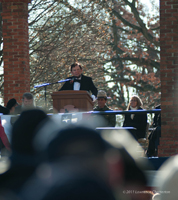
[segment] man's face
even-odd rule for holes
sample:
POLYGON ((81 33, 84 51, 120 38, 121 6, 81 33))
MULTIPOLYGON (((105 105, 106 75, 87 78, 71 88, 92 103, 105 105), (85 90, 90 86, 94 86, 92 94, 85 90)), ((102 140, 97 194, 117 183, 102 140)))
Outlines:
POLYGON ((97 102, 98 100, 98 104, 99 108, 103 108, 105 105, 107 101, 105 98, 98 98, 97 102))
POLYGON ((29 99, 25 98, 23 100, 23 104, 25 107, 29 107, 33 106, 33 99, 29 99))
POLYGON ((82 69, 77 65, 78 66, 73 67, 71 73, 72 75, 78 78, 80 77, 82 73, 82 69))

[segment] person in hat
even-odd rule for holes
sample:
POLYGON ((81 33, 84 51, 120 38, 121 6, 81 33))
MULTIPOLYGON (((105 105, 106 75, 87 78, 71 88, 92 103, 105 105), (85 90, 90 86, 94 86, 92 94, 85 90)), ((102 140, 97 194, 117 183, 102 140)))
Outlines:
MULTIPOLYGON (((99 90, 97 96, 97 105, 94 109, 94 111, 111 111, 113 110, 109 108, 106 103, 107 103, 107 98, 108 100, 106 92, 103 90, 99 90)), ((106 121, 106 122, 105 126, 108 127, 115 127, 116 123, 116 117, 113 113, 113 115, 102 115, 106 121)))
POLYGON ((15 108, 15 107, 19 105, 17 102, 15 98, 10 99, 7 103, 6 108, 10 109, 9 110, 9 114, 14 114, 15 108))

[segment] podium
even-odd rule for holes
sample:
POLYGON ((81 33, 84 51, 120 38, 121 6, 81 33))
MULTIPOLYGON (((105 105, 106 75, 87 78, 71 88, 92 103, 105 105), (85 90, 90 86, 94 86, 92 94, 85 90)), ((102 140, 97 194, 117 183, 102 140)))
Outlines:
POLYGON ((53 109, 61 113, 70 112, 80 112, 89 111, 93 110, 94 103, 90 95, 87 91, 79 90, 80 91, 70 90, 64 90, 66 91, 61 91, 53 92, 52 96, 51 94, 53 101, 53 109))

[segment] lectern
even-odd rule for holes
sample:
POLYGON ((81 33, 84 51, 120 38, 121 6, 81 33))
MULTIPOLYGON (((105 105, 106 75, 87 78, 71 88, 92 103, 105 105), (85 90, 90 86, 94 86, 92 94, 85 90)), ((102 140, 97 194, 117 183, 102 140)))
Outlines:
POLYGON ((53 109, 58 111, 59 112, 63 113, 66 112, 70 112, 74 111, 79 112, 89 111, 93 110, 94 103, 89 93, 86 91, 78 90, 80 91, 70 90, 64 90, 66 91, 61 91, 55 92, 51 95, 53 100, 53 109))

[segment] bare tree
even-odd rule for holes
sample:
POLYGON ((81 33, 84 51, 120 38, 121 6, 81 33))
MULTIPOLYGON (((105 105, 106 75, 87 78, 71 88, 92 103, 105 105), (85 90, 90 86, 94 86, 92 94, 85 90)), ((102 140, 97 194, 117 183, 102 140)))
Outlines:
MULTIPOLYGON (((113 100, 108 103, 115 109, 125 109, 131 93, 137 93, 145 103, 147 108, 151 108, 160 98, 160 75, 159 52, 160 48, 159 43, 159 16, 155 14, 151 16, 145 11, 145 7, 138 1, 134 0, 130 1, 126 0, 88 0, 77 0, 73 1, 63 0, 56 1, 50 0, 34 0, 29 6, 29 33, 31 82, 31 90, 36 96, 38 105, 44 105, 44 88, 34 89, 34 86, 45 82, 54 83, 70 75, 69 67, 74 61, 78 61, 82 63, 85 74, 92 77, 98 89, 104 89, 113 100)), ((54 84, 47 87, 47 92, 48 106, 52 105, 51 97, 51 93, 59 89, 62 84, 54 84)))

